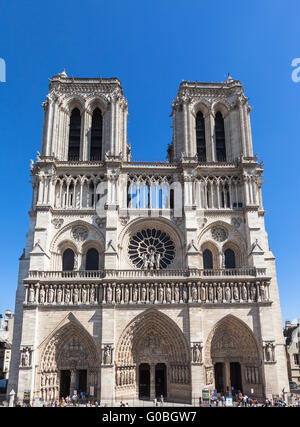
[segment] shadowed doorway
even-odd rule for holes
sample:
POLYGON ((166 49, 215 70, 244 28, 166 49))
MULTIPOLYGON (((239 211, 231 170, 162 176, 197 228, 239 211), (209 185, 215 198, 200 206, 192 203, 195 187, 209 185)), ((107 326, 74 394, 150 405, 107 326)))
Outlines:
POLYGON ((150 368, 149 364, 144 363, 139 366, 139 398, 142 399, 149 399, 150 397, 150 368))
POLYGON ((61 371, 60 380, 60 398, 69 396, 70 394, 70 386, 71 374, 70 370, 63 370, 61 371))
POLYGON ((231 364, 230 362, 230 380, 233 393, 237 393, 238 391, 243 392, 242 387, 241 368, 241 367, 240 363, 236 362, 232 362, 231 364))
POLYGON ((162 394, 165 398, 167 395, 167 390, 166 377, 167 379, 166 372, 166 366, 164 363, 160 363, 156 365, 155 370, 155 391, 156 397, 160 397, 162 394))

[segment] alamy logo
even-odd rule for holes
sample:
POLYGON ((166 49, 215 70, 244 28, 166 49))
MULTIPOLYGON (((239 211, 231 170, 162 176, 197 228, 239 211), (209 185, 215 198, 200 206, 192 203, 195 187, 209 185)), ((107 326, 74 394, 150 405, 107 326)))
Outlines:
POLYGON ((0 82, 6 82, 6 64, 4 59, 2 58, 0 58, 0 82))
POLYGON ((297 67, 293 70, 292 74, 292 78, 293 82, 297 83, 300 82, 300 58, 294 58, 292 61, 291 66, 293 67, 297 67))

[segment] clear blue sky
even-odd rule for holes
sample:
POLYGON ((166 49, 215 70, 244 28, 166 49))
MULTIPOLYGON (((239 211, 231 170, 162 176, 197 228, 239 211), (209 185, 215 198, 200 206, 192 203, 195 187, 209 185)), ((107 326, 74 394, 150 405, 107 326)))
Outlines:
POLYGON ((171 140, 171 104, 181 80, 224 81, 228 72, 243 83, 252 107, 252 124, 254 151, 265 164, 263 194, 264 206, 267 211, 266 224, 271 248, 276 257, 283 320, 300 317, 299 248, 299 221, 300 95, 300 83, 294 83, 291 78, 293 58, 300 57, 300 1, 255 0, 248 2, 231 0, 210 2, 201 0, 153 0, 149 2, 134 0, 114 0, 16 1, 1 1, 0 30, 0 57, 5 59, 7 67, 7 82, 0 84, 1 192, 2 207, 1 216, 1 254, 0 313, 9 308, 13 310, 17 281, 18 259, 22 252, 29 223, 27 213, 31 200, 31 187, 29 183, 29 162, 40 148, 43 113, 41 106, 48 89, 48 78, 66 68, 67 74, 76 77, 119 77, 129 104, 128 138, 132 145, 133 160, 156 160, 165 158, 167 145, 171 140))

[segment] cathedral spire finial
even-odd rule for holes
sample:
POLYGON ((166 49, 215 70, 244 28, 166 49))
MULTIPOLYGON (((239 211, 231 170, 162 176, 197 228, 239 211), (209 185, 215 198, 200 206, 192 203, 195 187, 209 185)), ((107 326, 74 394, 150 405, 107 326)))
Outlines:
POLYGON ((58 74, 58 76, 66 78, 68 77, 66 72, 65 67, 62 72, 58 74))
POLYGON ((234 81, 234 80, 228 71, 227 81, 225 82, 230 82, 234 81))

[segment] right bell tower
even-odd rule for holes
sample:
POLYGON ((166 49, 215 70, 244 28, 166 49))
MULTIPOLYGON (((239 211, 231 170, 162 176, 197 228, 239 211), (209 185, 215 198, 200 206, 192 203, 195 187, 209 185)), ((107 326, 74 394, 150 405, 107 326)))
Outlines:
POLYGON ((172 106, 173 126, 174 132, 172 145, 174 160, 178 161, 183 157, 192 158, 196 156, 200 162, 233 162, 241 156, 253 156, 250 122, 250 108, 241 83, 233 78, 228 74, 227 80, 222 83, 206 83, 182 81, 179 88, 177 97, 172 106))

